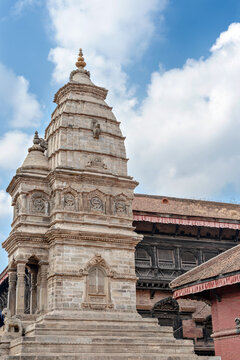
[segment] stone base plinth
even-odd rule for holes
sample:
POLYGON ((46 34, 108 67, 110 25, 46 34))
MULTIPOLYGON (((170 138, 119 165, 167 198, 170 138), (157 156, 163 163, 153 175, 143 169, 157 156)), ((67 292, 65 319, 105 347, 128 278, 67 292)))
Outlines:
POLYGON ((131 313, 86 311, 80 313, 66 312, 56 312, 47 314, 36 319, 34 323, 26 326, 24 335, 10 341, 8 352, 1 355, 0 360, 17 360, 21 359, 34 360, 58 359, 63 360, 131 360, 193 360, 199 358, 194 354, 192 341, 188 340, 176 340, 173 336, 172 328, 168 327, 160 327, 157 323, 156 319, 142 319, 137 313, 131 313))

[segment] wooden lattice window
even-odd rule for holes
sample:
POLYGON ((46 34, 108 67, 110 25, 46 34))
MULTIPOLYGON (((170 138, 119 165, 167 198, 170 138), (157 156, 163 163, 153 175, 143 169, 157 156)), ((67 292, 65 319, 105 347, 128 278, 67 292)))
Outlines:
POLYGON ((197 260, 195 256, 192 252, 188 251, 186 251, 182 253, 182 267, 185 268, 191 268, 196 266, 197 264, 197 260))
POLYGON ((151 266, 151 258, 150 256, 145 249, 141 248, 137 248, 135 254, 135 258, 136 266, 141 267, 147 267, 151 266))
POLYGON ((218 255, 216 254, 218 253, 210 252, 204 252, 203 256, 204 260, 204 262, 209 260, 218 255))
POLYGON ((162 268, 170 268, 174 267, 175 263, 174 262, 174 257, 173 250, 169 249, 158 249, 157 253, 158 255, 158 266, 162 268))

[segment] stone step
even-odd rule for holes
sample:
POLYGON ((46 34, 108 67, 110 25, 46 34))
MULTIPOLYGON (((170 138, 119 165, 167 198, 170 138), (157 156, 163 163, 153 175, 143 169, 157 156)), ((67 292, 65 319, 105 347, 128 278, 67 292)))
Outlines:
POLYGON ((124 329, 120 329, 116 328, 112 329, 104 329, 100 327, 98 329, 94 328, 84 328, 76 326, 74 327, 67 327, 65 326, 61 328, 56 328, 44 326, 39 326, 41 327, 35 326, 37 327, 28 327, 25 332, 26 337, 32 336, 43 335, 54 335, 58 336, 63 335, 94 336, 112 336, 112 335, 116 336, 121 337, 127 334, 128 337, 132 337, 136 336, 146 338, 153 337, 158 338, 166 338, 173 339, 173 330, 169 331, 162 331, 161 329, 155 328, 155 330, 148 331, 145 329, 131 329, 131 331, 124 329))
MULTIPOLYGON (((75 353, 70 355, 68 354, 62 354, 60 355, 56 353, 52 353, 51 355, 36 355, 36 353, 32 354, 17 356, 0 356, 0 360, 199 360, 199 357, 193 354, 189 355, 178 353, 180 354, 167 354, 169 355, 151 353, 145 354, 127 353, 121 354, 123 353, 114 353, 104 354, 100 357, 99 353, 95 353, 89 354, 85 354, 75 353)), ((200 357, 200 360, 208 360, 208 357, 200 357)))
MULTIPOLYGON (((68 343, 70 342, 76 344, 100 344, 104 343, 119 344, 143 344, 144 338, 133 334, 130 338, 127 333, 123 336, 114 335, 112 334, 108 335, 104 335, 90 336, 85 334, 80 337, 77 335, 68 335, 56 336, 56 334, 50 335, 43 334, 45 335, 39 335, 35 337, 29 337, 19 338, 12 341, 12 343, 14 346, 20 343, 26 342, 31 343, 45 342, 46 344, 53 343, 68 343)), ((156 344, 172 346, 181 346, 179 345, 193 348, 193 344, 191 340, 177 340, 174 338, 164 338, 152 336, 147 338, 147 344, 156 344)))
POLYGON ((22 343, 16 344, 16 346, 11 346, 10 351, 10 355, 25 354, 36 353, 37 349, 39 349, 41 354, 49 355, 58 351, 61 355, 64 351, 70 354, 78 352, 82 354, 88 354, 95 353, 96 351, 100 354, 115 353, 123 353, 121 354, 132 352, 138 354, 146 354, 150 353, 161 354, 172 354, 176 355, 179 354, 193 355, 193 346, 182 346, 170 344, 166 343, 167 344, 147 343, 149 344, 137 343, 116 343, 110 342, 85 344, 80 342, 76 343, 70 340, 69 338, 69 342, 56 342, 57 338, 54 343, 37 341, 39 342, 28 342, 26 341, 22 343))
POLYGON ((62 329, 63 327, 66 329, 75 329, 78 331, 83 330, 81 331, 86 331, 90 330, 91 331, 96 330, 107 331, 118 330, 126 332, 136 331, 158 332, 172 334, 174 329, 171 327, 159 326, 155 321, 154 323, 150 322, 146 322, 146 323, 142 321, 138 322, 103 321, 100 322, 96 321, 78 321, 80 320, 72 321, 54 321, 44 320, 44 321, 30 325, 26 326, 26 333, 32 329, 50 328, 55 329, 62 329))

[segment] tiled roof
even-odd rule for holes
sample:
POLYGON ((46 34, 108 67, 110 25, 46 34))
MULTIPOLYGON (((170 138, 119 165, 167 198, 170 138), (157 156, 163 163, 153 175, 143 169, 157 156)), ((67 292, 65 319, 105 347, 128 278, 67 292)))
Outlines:
POLYGON ((170 286, 174 289, 181 287, 186 287, 191 284, 198 282, 204 282, 218 277, 222 275, 231 274, 235 272, 240 272, 240 264, 239 260, 240 254, 240 244, 232 248, 202 264, 189 271, 175 279, 171 282, 170 286))
POLYGON ((133 211, 163 214, 185 216, 210 218, 240 221, 240 205, 237 204, 216 202, 200 200, 185 199, 170 197, 147 195, 135 194, 133 204, 133 211))
POLYGON ((0 286, 1 284, 8 276, 8 272, 6 271, 8 271, 8 267, 6 267, 0 274, 0 286))

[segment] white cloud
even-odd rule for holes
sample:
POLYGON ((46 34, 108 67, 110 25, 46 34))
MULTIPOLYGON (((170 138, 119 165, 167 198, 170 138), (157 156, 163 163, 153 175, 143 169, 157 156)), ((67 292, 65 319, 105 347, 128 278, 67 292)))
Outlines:
POLYGON ((0 96, 1 116, 4 116, 7 120, 10 126, 19 128, 26 127, 32 127, 39 124, 40 119, 42 115, 41 107, 36 98, 35 95, 29 92, 29 84, 27 80, 22 76, 18 76, 12 71, 2 64, 0 62, 0 96))
POLYGON ((188 60, 183 68, 163 72, 162 70, 153 74, 148 90, 148 94, 137 114, 132 117, 127 130, 128 142, 132 169, 146 192, 159 193, 180 196, 217 196, 229 185, 235 190, 240 191, 240 152, 239 148, 240 138, 240 61, 240 24, 232 24, 227 31, 221 34, 211 49, 211 54, 207 59, 193 60, 188 60))
POLYGON ((31 145, 33 136, 29 136, 28 134, 18 131, 10 131, 6 133, 0 139, 0 168, 3 170, 14 170, 21 166, 24 159, 27 155, 27 148, 31 145))
MULTIPOLYGON (((0 216, 1 218, 5 217, 9 217, 7 216, 12 215, 11 198, 4 190, 0 189, 0 216)), ((1 243, 2 234, 0 234, 0 241, 1 243)))
POLYGON ((50 51, 49 58, 55 65, 53 77, 56 82, 63 82, 67 80, 70 73, 74 69, 79 47, 83 48, 88 70, 93 69, 92 78, 95 83, 110 89, 108 100, 109 103, 118 104, 123 109, 131 108, 136 102, 132 95, 132 89, 127 89, 127 76, 122 67, 142 55, 154 33, 155 29, 154 20, 157 13, 158 15, 159 30, 161 27, 161 21, 160 15, 166 6, 168 0, 150 0, 146 1, 142 0, 90 0, 47 0, 48 8, 52 25, 53 35, 56 41, 57 46, 50 51))
POLYGON ((14 15, 21 15, 22 11, 26 8, 31 6, 40 4, 40 1, 38 0, 17 0, 13 6, 12 9, 14 15))

